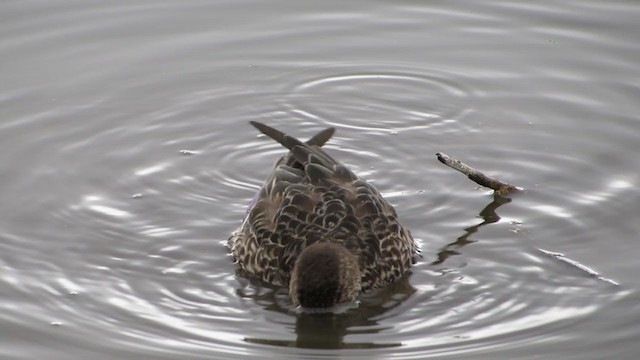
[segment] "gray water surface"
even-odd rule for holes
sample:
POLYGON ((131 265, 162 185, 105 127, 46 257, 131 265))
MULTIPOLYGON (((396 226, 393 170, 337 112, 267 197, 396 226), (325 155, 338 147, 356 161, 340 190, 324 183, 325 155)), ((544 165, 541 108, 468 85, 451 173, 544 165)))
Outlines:
POLYGON ((3 1, 0 10, 0 359, 638 359, 640 330, 640 220, 640 100, 640 3, 632 1, 322 1, 39 1, 3 1), (335 316, 300 314, 289 304, 286 291, 240 277, 224 243, 239 224, 249 201, 283 150, 248 126, 249 119, 263 122, 304 138, 330 125, 338 129, 326 150, 372 183, 391 201, 420 244, 423 257, 410 274, 391 287, 363 296, 357 307, 335 316), (434 153, 442 151, 526 190, 501 200, 436 160, 434 153))

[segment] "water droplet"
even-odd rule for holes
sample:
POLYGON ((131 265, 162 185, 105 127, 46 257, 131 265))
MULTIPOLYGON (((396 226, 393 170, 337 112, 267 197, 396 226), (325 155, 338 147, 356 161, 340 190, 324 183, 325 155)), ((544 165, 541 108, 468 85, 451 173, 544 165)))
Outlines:
POLYGON ((195 151, 190 150, 186 150, 182 149, 184 150, 180 150, 180 153, 183 155, 187 156, 194 155, 195 153, 195 151))
POLYGON ((142 197, 142 194, 140 193, 135 193, 137 194, 133 194, 132 197, 134 199, 138 199, 142 197))
POLYGON ((59 327, 62 326, 62 322, 58 321, 52 321, 50 325, 55 327, 59 327))

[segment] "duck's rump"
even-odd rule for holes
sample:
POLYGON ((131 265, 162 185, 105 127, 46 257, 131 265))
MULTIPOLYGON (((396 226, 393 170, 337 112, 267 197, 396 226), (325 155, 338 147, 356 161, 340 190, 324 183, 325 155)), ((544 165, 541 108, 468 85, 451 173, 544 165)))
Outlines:
POLYGON ((334 132, 328 128, 305 143, 260 123, 257 128, 289 149, 289 153, 278 161, 273 171, 259 192, 257 200, 240 228, 230 239, 232 251, 243 272, 276 285, 287 286, 296 258, 305 247, 319 240, 339 242, 357 256, 362 275, 362 291, 385 285, 399 277, 411 266, 416 252, 416 246, 410 233, 399 223, 395 210, 374 187, 359 177, 320 148, 334 132))

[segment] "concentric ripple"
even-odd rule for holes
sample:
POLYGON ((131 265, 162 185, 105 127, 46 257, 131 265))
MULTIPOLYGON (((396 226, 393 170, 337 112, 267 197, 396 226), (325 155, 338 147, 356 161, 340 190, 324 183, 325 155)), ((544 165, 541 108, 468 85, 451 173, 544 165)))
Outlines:
MULTIPOLYGON (((67 190, 65 203, 50 214, 53 228, 71 228, 81 224, 66 241, 66 254, 39 271, 21 275, 21 286, 14 289, 27 294, 42 285, 49 307, 27 321, 61 329, 66 343, 80 342, 107 354, 153 354, 159 358, 210 353, 241 357, 260 357, 269 352, 290 358, 324 356, 322 351, 342 350, 346 357, 423 358, 508 349, 525 342, 552 343, 567 328, 578 326, 606 306, 627 299, 629 294, 538 248, 553 249, 534 237, 547 232, 534 230, 533 224, 555 214, 564 227, 578 231, 586 226, 571 210, 562 208, 560 202, 537 192, 534 186, 512 203, 475 190, 462 177, 431 163, 433 151, 414 151, 424 145, 417 138, 470 136, 480 125, 465 117, 473 108, 472 91, 454 85, 455 81, 439 83, 436 76, 407 72, 347 75, 345 68, 328 68, 290 78, 289 90, 275 93, 193 90, 147 116, 135 127, 127 129, 86 125, 79 133, 94 133, 94 141, 72 138, 50 155, 53 160, 73 157, 76 164, 89 164, 102 155, 108 164, 123 159, 114 180, 67 190), (298 313, 290 305, 285 291, 235 276, 235 268, 224 244, 227 235, 240 223, 247 203, 284 149, 247 126, 250 119, 265 121, 304 139, 327 125, 339 128, 335 139, 326 146, 329 152, 353 167, 358 174, 373 182, 397 207, 402 219, 413 231, 422 248, 423 258, 405 278, 388 288, 363 296, 358 306, 331 317, 298 313), (205 134, 210 119, 193 114, 192 108, 215 107, 219 115, 241 111, 236 125, 220 120, 205 134), (434 96, 431 100, 407 98, 404 104, 390 96, 401 89, 434 96), (122 147, 105 152, 93 151, 93 145, 119 143, 122 147), (109 341, 83 338, 85 331, 105 335, 109 341), (159 155, 148 159, 144 151, 154 147, 159 155), (138 141, 151 133, 158 141, 138 141), (368 119, 367 111, 378 114, 379 119, 368 119), (445 107, 438 97, 453 99, 445 107), (399 120, 381 120, 395 113, 399 120), (478 206, 477 211, 465 212, 470 206, 478 206), (177 124, 185 116, 193 121, 177 124), (368 101, 375 109, 360 106, 368 101), (420 110, 425 116, 410 117, 420 110)), ((563 160, 559 155, 522 152, 506 167, 515 172, 549 168, 563 160)), ((577 203, 615 197, 635 183, 633 178, 613 180, 607 190, 577 198, 577 203)), ((84 116, 87 108, 65 109, 68 118, 84 116)), ((491 156, 491 150, 481 150, 468 157, 475 161, 491 156)), ((14 274, 18 268, 36 265, 5 264, 5 274, 14 274)), ((63 131, 50 133, 48 141, 70 136, 63 131)), ((469 155, 469 147, 459 143, 452 149, 469 155)), ((581 166, 577 160, 567 157, 565 166, 581 166)), ((143 85, 148 89, 165 86, 162 81, 143 85)), ((25 237, 44 237, 36 229, 25 237)), ((21 257, 38 259, 32 250, 21 257)), ((126 92, 106 102, 127 98, 126 92)), ((13 283, 12 275, 5 275, 4 282, 13 283)), ((555 141, 553 134, 542 134, 549 141, 555 141)), ((36 176, 35 183, 47 180, 36 176)))
POLYGON ((286 97, 283 104, 291 114, 306 120, 372 133, 397 133, 402 131, 421 130, 438 134, 465 129, 465 118, 473 108, 474 96, 470 88, 469 77, 463 74, 456 73, 450 69, 429 69, 397 66, 391 67, 381 64, 368 64, 364 63, 334 67, 323 67, 299 73, 289 74, 297 80, 290 83, 282 92, 292 95, 286 97))
POLYGON ((639 6, 595 1, 567 1, 538 4, 499 2, 319 2, 303 7, 287 1, 201 2, 90 3, 33 1, 2 3, 1 20, 0 171, 0 357, 10 359, 268 359, 402 359, 591 358, 632 359, 636 357, 640 297, 637 267, 640 202, 638 167, 637 34, 639 6), (421 246, 422 257, 409 274, 393 285, 362 296, 357 306, 338 314, 308 314, 292 308, 285 290, 240 277, 225 245, 228 234, 239 225, 249 201, 284 150, 248 125, 249 120, 262 121, 304 139, 331 125, 338 130, 325 149, 377 187, 390 200, 421 246), (526 190, 509 198, 497 198, 434 159, 439 150, 526 190))

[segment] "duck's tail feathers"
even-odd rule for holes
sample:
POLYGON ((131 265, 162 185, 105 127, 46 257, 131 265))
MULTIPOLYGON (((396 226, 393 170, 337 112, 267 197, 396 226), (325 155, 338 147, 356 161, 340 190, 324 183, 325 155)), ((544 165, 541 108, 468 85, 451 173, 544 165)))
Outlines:
POLYGON ((320 148, 332 137, 336 128, 328 128, 318 133, 304 143, 297 139, 278 130, 264 124, 250 120, 250 124, 257 128, 259 131, 278 142, 288 149, 291 152, 278 164, 282 164, 295 167, 303 167, 311 162, 320 164, 328 169, 332 169, 337 162, 329 155, 320 148))
MULTIPOLYGON (((291 151, 294 146, 303 145, 303 143, 297 139, 284 133, 265 124, 254 121, 250 121, 250 124, 267 136, 278 142, 291 151)), ((332 137, 335 132, 335 128, 331 127, 321 131, 309 139, 305 144, 308 145, 321 147, 332 137)))
POLYGON ((321 147, 333 136, 335 132, 335 128, 334 127, 330 127, 321 131, 315 135, 306 142, 309 145, 315 145, 319 147, 321 147))

